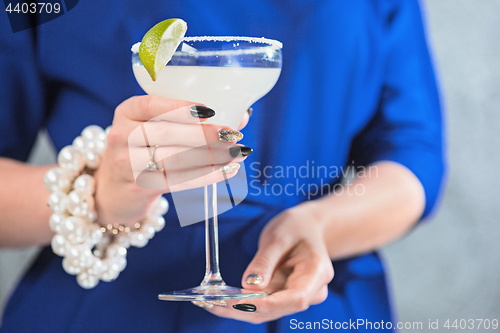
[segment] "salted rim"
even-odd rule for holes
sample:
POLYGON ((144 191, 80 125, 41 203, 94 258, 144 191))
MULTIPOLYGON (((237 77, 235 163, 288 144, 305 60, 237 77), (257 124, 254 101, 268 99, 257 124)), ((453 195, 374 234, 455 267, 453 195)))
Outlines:
MULTIPOLYGON (((262 37, 249 37, 227 36, 199 36, 195 37, 184 37, 182 41, 184 42, 203 41, 245 41, 253 43, 263 43, 273 47, 281 49, 283 45, 280 41, 274 40, 262 37)), ((142 42, 138 42, 133 45, 131 49, 132 52, 137 53, 139 52, 139 47, 142 42)))
POLYGON ((282 49, 283 45, 280 41, 274 40, 262 37, 257 37, 223 36, 198 36, 196 37, 184 37, 183 40, 187 42, 194 41, 245 41, 253 43, 264 43, 282 49))

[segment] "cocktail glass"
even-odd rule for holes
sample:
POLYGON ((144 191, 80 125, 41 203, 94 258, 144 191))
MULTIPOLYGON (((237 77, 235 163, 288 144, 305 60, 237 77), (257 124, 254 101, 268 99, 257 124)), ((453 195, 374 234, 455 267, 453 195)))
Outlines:
MULTIPOLYGON (((240 123, 245 112, 254 103, 270 91, 278 80, 281 70, 281 42, 263 38, 237 37, 185 37, 177 49, 172 58, 158 76, 157 80, 153 81, 140 61, 137 44, 132 47, 132 60, 134 74, 139 84, 146 93, 174 99, 191 101, 204 104, 216 111, 216 115, 206 122, 230 127, 236 129, 240 123)), ((217 206, 217 184, 212 184, 210 192, 205 185, 205 231, 206 269, 205 276, 200 286, 183 290, 160 294, 158 299, 176 301, 213 301, 247 299, 263 297, 268 294, 264 293, 227 286, 221 276, 219 267, 217 206), (211 191, 211 206, 213 217, 208 218, 208 195, 211 191)))

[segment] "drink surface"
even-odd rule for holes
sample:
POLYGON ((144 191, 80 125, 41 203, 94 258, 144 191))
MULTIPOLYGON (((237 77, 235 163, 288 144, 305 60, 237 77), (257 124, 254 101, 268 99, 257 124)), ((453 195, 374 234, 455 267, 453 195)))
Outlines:
POLYGON ((152 81, 145 68, 139 64, 133 64, 134 74, 141 88, 148 94, 161 96, 172 99, 186 100, 197 103, 202 103, 215 110, 216 115, 207 122, 227 126, 237 129, 246 110, 254 103, 270 91, 278 80, 281 68, 240 67, 183 66, 167 66, 160 72, 156 81, 152 81))

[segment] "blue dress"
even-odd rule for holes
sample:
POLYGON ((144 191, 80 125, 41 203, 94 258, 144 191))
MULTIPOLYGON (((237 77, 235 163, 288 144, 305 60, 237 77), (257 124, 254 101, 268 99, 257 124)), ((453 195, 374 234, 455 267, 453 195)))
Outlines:
MULTIPOLYGON (((221 271, 227 284, 239 286, 242 274, 255 253, 260 231, 269 220, 284 209, 319 196, 308 192, 308 184, 335 184, 340 178, 332 174, 297 178, 292 175, 266 178, 260 171, 265 167, 313 165, 340 168, 350 164, 365 165, 382 160, 395 161, 408 167, 422 181, 427 199, 423 219, 431 212, 439 196, 444 171, 443 140, 440 102, 418 3, 413 0, 364 0, 338 1, 316 0, 203 0, 102 1, 83 0, 68 13, 35 29, 12 33, 6 19, 0 18, 0 156, 26 161, 39 129, 46 128, 58 150, 72 142, 85 126, 95 124, 105 127, 111 123, 115 107, 130 96, 143 94, 132 73, 130 48, 154 24, 166 18, 179 17, 188 22, 188 36, 221 35, 268 37, 283 42, 283 71, 274 89, 256 104, 242 143, 253 148, 254 152, 246 161, 250 193, 243 203, 220 216, 221 271), (264 183, 285 185, 292 183, 296 190, 293 195, 274 195, 264 191, 264 183)), ((45 248, 17 288, 5 309, 1 332, 288 332, 302 323, 327 321, 333 326, 362 319, 373 323, 397 320, 391 312, 389 292, 385 279, 383 264, 376 252, 333 262, 337 274, 330 285, 328 300, 305 311, 267 324, 257 325, 219 318, 187 302, 164 302, 157 299, 157 293, 199 285, 204 273, 204 234, 203 223, 180 228, 175 212, 171 210, 166 216, 167 225, 144 249, 130 248, 128 256, 128 266, 115 282, 101 283, 93 290, 85 290, 78 286, 74 278, 63 271, 60 258, 45 248)), ((357 332, 370 331, 369 326, 360 325, 357 332)), ((345 331, 357 331, 350 325, 345 331)))

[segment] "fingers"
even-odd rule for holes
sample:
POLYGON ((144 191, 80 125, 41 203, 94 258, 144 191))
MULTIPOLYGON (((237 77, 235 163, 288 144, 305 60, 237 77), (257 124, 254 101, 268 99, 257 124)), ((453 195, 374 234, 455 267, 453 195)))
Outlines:
POLYGON ((314 305, 319 304, 323 302, 327 299, 329 292, 328 285, 324 285, 326 286, 321 287, 319 291, 317 292, 315 296, 311 298, 311 303, 309 304, 314 305))
POLYGON ((214 115, 216 111, 206 108, 197 108, 200 104, 187 101, 175 100, 152 95, 140 96, 131 97, 116 108, 116 116, 124 116, 131 120, 140 122, 157 121, 167 121, 183 123, 198 123, 204 121, 214 115))
POLYGON ((322 270, 310 265, 304 265, 304 267, 294 269, 294 273, 287 278, 289 282, 284 290, 278 291, 266 297, 257 299, 228 302, 227 307, 223 308, 214 307, 207 310, 215 315, 222 317, 235 319, 256 324, 273 320, 295 313, 307 310, 310 305, 318 304, 324 301, 328 295, 328 286, 323 282, 324 278, 317 278, 317 276, 323 276, 322 270))
POLYGON ((322 280, 322 270, 321 265, 317 264, 314 261, 310 263, 304 262, 295 266, 286 283, 285 289, 276 292, 265 298, 255 300, 252 304, 256 305, 258 313, 262 313, 289 314, 304 311, 312 304, 313 298, 316 302, 316 295, 320 289, 326 285, 322 280))
MULTIPOLYGON (((108 145, 114 149, 126 146, 131 139, 130 144, 147 146, 148 144, 143 144, 147 139, 145 124, 155 137, 156 144, 162 145, 161 139, 156 139, 158 135, 164 138, 174 134, 180 140, 185 135, 200 137, 202 143, 205 139, 202 128, 186 132, 184 127, 176 129, 176 124, 186 124, 198 125, 215 115, 215 111, 206 107, 187 101, 173 100, 164 98, 157 96, 149 95, 147 96, 136 96, 129 99, 120 104, 115 110, 112 129, 108 134, 108 145)), ((174 140, 173 142, 179 142, 179 140, 174 140)), ((211 139, 215 136, 211 134, 211 139)))
POLYGON ((215 145, 195 147, 196 148, 181 146, 172 146, 152 148, 144 147, 130 147, 129 150, 133 170, 139 171, 143 171, 150 160, 154 148, 154 161, 160 170, 160 161, 164 161, 166 171, 188 168, 215 165, 224 165, 233 162, 243 162, 250 152, 245 146, 239 145, 232 145, 228 147, 228 144, 215 144, 215 145))
POLYGON ((163 121, 155 121, 153 122, 146 122, 141 124, 134 129, 129 136, 128 141, 129 146, 153 146, 157 145, 162 146, 171 146, 175 145, 182 146, 189 146, 193 147, 206 145, 208 143, 226 142, 233 143, 242 139, 243 135, 238 131, 233 130, 228 127, 212 124, 188 124, 163 121), (230 136, 225 134, 227 133, 233 134, 230 136))
POLYGON ((134 175, 137 185, 142 188, 160 190, 164 192, 173 192, 196 188, 215 183, 220 182, 235 176, 240 167, 238 163, 229 163, 231 164, 221 165, 207 166, 182 170, 176 171, 150 171, 148 168, 141 172, 134 171, 134 175))
MULTIPOLYGON (((229 301, 224 307, 210 306, 210 305, 202 307, 211 313, 220 317, 229 318, 252 323, 257 324, 274 320, 299 311, 285 312, 277 312, 274 307, 270 312, 266 312, 266 308, 259 303, 260 300, 264 301, 267 299, 272 297, 274 295, 271 295, 264 298, 240 301, 229 301)), ((315 293, 311 295, 311 305, 323 302, 328 297, 328 287, 326 285, 322 287, 315 293)), ((306 300, 301 300, 299 296, 294 299, 284 294, 279 297, 284 297, 292 303, 299 304, 302 302, 305 304, 306 300)), ((293 309, 307 309, 308 305, 297 306, 293 309)))
POLYGON ((233 145, 244 137, 241 133, 228 127, 212 124, 201 124, 215 115, 215 111, 198 103, 163 98, 158 96, 149 95, 132 97, 119 105, 116 109, 112 127, 108 135, 107 152, 110 160, 114 160, 113 166, 120 169, 122 164, 126 164, 128 172, 132 166, 133 178, 138 186, 147 189, 155 189, 165 192, 171 192, 194 188, 222 181, 232 177, 238 172, 239 164, 253 151, 248 147, 233 145), (131 163, 124 163, 124 148, 128 150, 128 156, 131 163), (121 161, 119 166, 115 161, 121 161), (158 145, 154 152, 151 150, 158 145))
MULTIPOLYGON (((213 314, 223 317, 236 319, 253 323, 260 323, 273 320, 288 315, 306 310, 309 306, 323 302, 328 297, 328 284, 333 277, 333 266, 325 251, 321 251, 310 244, 302 244, 295 245, 289 255, 289 260, 280 263, 271 280, 265 290, 272 294, 267 297, 249 300, 242 300, 234 303, 229 302, 228 307, 220 309, 216 307, 209 310, 213 314), (245 309, 255 309, 255 312, 246 312, 245 309), (232 308, 236 303, 241 305, 232 308)), ((272 258, 274 250, 261 253, 268 258, 272 258)), ((251 268, 253 262, 248 266, 251 268)), ((252 267, 256 269, 257 265, 252 267)))
POLYGON ((287 253, 290 248, 291 244, 282 239, 267 243, 265 246, 260 246, 255 256, 248 266, 243 275, 242 286, 248 289, 265 289, 269 284, 274 271, 284 255, 287 253))

